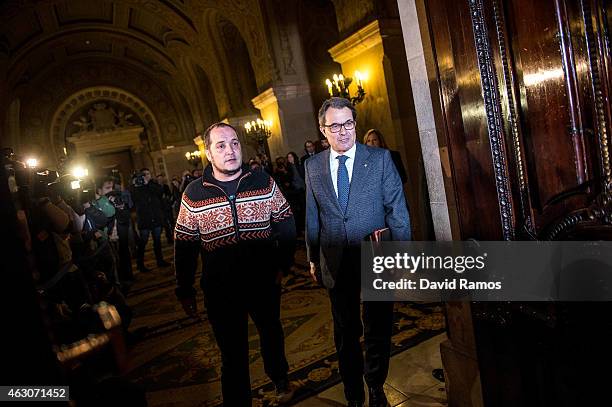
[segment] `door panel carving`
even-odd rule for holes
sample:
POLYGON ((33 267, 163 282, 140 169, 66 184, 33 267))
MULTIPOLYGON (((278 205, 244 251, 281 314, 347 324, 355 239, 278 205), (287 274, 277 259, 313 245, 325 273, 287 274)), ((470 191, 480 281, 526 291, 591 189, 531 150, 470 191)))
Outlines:
MULTIPOLYGON (((609 152, 611 128, 610 90, 612 83, 610 22, 612 0, 431 0, 425 2, 433 48, 444 128, 441 132, 449 149, 452 182, 460 229, 460 239, 501 240, 592 240, 612 238, 612 178, 609 152)), ((532 372, 552 370, 577 381, 589 356, 588 351, 569 353, 560 350, 572 348, 573 339, 567 327, 578 324, 597 307, 608 310, 606 305, 544 303, 458 303, 447 306, 450 339, 443 347, 442 357, 449 384, 449 404, 457 406, 579 405, 579 388, 567 387, 567 393, 556 391, 564 387, 532 372), (456 386, 465 377, 477 378, 466 387, 479 390, 471 392, 456 386), (461 339, 467 335, 475 337, 468 345, 461 339)), ((584 329, 580 334, 582 340, 595 343, 601 336, 601 331, 584 329)))
POLYGON ((610 2, 595 0, 557 0, 546 2, 534 2, 530 0, 469 0, 458 2, 439 0, 427 3, 436 60, 446 134, 450 152, 462 238, 497 239, 559 239, 581 236, 583 228, 608 234, 609 224, 606 206, 611 178, 609 150, 610 124, 610 40, 608 28, 610 2))

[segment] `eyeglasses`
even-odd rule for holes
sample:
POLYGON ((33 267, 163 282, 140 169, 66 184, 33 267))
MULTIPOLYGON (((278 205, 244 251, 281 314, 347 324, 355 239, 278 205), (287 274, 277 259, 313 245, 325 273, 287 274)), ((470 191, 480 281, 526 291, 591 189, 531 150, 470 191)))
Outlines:
POLYGON ((353 120, 349 120, 342 124, 336 123, 334 123, 330 125, 323 125, 323 127, 325 127, 329 128, 330 132, 335 133, 341 132, 340 131, 343 126, 345 130, 353 130, 355 127, 356 123, 357 122, 353 120))

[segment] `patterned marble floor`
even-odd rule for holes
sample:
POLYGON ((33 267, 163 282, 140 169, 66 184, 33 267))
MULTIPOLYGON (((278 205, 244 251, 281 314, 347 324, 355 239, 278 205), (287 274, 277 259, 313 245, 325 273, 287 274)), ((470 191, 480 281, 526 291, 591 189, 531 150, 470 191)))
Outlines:
MULTIPOLYGON (((447 401, 444 384, 432 377, 431 373, 433 369, 442 367, 439 346, 446 338, 446 334, 441 334, 396 355, 391 359, 389 376, 385 385, 385 392, 392 407, 447 407, 447 401)), ((313 397, 296 404, 295 407, 323 407, 327 406, 334 407, 346 405, 343 392, 343 384, 338 384, 313 397)))
MULTIPOLYGON (((159 349, 178 347, 182 341, 189 340, 185 335, 189 336, 194 329, 201 330, 198 326, 191 327, 192 322, 187 321, 178 303, 164 301, 164 297, 174 295, 173 268, 157 269, 154 263, 150 242, 147 252, 146 264, 155 271, 147 275, 137 274, 135 286, 128 299, 135 308, 136 316, 130 329, 156 326, 155 332, 149 332, 149 346, 152 342, 160 342, 159 349), (166 323, 160 323, 159 314, 164 314, 166 323), (141 306, 148 302, 147 311, 141 306), (160 343, 174 340, 174 344, 160 343), (177 330, 177 335, 167 334, 177 330)), ((431 376, 431 369, 441 367, 439 345, 446 337, 442 334, 429 339, 406 351, 401 352, 392 358, 389 377, 385 386, 390 403, 394 406, 408 407, 425 406, 446 406, 446 398, 443 385, 431 376)), ((169 407, 170 406, 197 405, 184 402, 196 394, 189 396, 189 387, 176 388, 175 390, 149 393, 152 389, 147 389, 150 405, 169 407)), ((302 407, 327 406, 345 406, 342 384, 338 384, 310 398, 296 404, 302 407)), ((131 363, 134 368, 153 356, 154 348, 147 346, 137 346, 132 353, 131 363)), ((213 387, 219 383, 213 383, 194 387, 198 394, 220 391, 213 387)), ((172 260, 173 252, 172 247, 164 241, 164 256, 168 261, 172 260)), ((297 263, 304 263, 303 254, 298 251, 297 263)), ((256 381, 265 377, 259 378, 256 373, 252 379, 256 381)), ((310 300, 310 308, 317 301, 310 300)), ((291 341, 289 336, 287 345, 291 348, 291 341)), ((331 335, 323 335, 327 337, 331 342, 331 335)), ((202 296, 198 290, 199 302, 202 296)))

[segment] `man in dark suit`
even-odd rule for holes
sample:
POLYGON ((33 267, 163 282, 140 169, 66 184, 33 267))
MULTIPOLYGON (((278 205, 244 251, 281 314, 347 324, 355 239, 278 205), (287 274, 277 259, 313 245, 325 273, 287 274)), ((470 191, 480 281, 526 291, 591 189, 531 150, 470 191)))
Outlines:
POLYGON ((314 142, 310 140, 307 140, 304 144, 304 150, 306 154, 301 157, 300 159, 300 163, 303 167, 305 165, 305 161, 316 154, 316 148, 314 142))
POLYGON ((339 358, 339 369, 345 388, 345 394, 350 406, 363 406, 365 399, 363 388, 363 376, 369 387, 369 406, 388 406, 383 387, 388 372, 393 311, 393 302, 363 302, 363 324, 360 314, 360 245, 364 238, 377 229, 389 228, 393 240, 409 240, 411 235, 409 216, 404 197, 401 181, 388 150, 373 148, 356 142, 356 112, 349 100, 342 98, 330 98, 323 103, 318 116, 320 130, 329 142, 331 148, 306 160, 306 241, 311 275, 328 289, 334 322, 334 339, 339 358), (366 355, 364 360, 359 340, 365 328, 366 355))

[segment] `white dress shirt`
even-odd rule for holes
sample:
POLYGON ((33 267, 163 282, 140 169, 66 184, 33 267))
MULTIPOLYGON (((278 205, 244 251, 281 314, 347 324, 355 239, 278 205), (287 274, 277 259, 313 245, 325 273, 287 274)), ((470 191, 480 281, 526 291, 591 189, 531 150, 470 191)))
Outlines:
POLYGON ((350 184, 352 177, 353 168, 355 159, 356 149, 356 144, 354 144, 349 150, 342 154, 340 154, 335 151, 330 146, 330 173, 334 189, 337 197, 338 196, 337 179, 338 173, 339 161, 336 157, 343 155, 348 157, 345 163, 348 173, 349 180, 349 184, 350 184))

